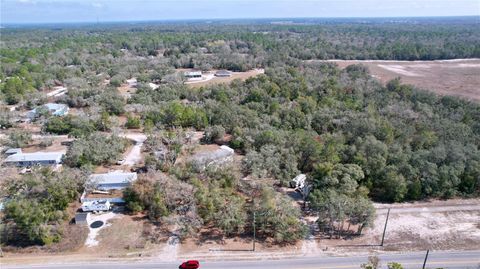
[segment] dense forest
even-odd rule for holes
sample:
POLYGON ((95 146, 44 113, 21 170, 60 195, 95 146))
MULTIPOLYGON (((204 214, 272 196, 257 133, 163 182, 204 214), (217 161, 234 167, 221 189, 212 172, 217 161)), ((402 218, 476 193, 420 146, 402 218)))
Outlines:
MULTIPOLYGON (((128 210, 134 212, 145 211, 152 222, 161 223, 162 218, 175 214, 182 216, 182 232, 191 234, 202 225, 219 228, 228 236, 251 232, 252 212, 258 212, 259 235, 273 238, 278 242, 293 242, 305 236, 306 228, 300 220, 301 210, 290 205, 289 198, 276 190, 301 173, 305 173, 312 190, 306 199, 319 218, 318 225, 331 236, 334 230, 342 231, 345 220, 361 229, 372 225, 374 210, 371 201, 398 202, 434 198, 471 197, 480 195, 480 105, 454 97, 442 97, 404 85, 397 78, 383 85, 369 74, 369 70, 361 65, 352 65, 342 70, 332 63, 303 61, 311 59, 374 59, 423 60, 480 57, 480 29, 475 22, 458 24, 359 24, 277 25, 257 24, 211 26, 207 24, 166 25, 105 28, 101 27, 58 29, 2 29, 1 64, 1 98, 6 103, 31 108, 46 101, 43 91, 57 84, 67 85, 70 92, 56 101, 85 112, 61 118, 45 115, 35 120, 42 125, 42 133, 68 134, 76 139, 66 155, 65 164, 78 173, 99 165, 113 163, 126 146, 125 141, 115 135, 105 136, 99 132, 113 132, 118 126, 113 119, 120 114, 129 117, 125 128, 142 128, 149 137, 145 144, 147 153, 166 147, 170 155, 160 162, 150 155, 146 159, 147 173, 124 192, 128 210), (243 157, 239 168, 199 171, 188 165, 174 166, 175 160, 185 143, 185 129, 205 131, 204 143, 212 143, 227 134, 231 136, 227 144, 243 157), (265 68, 265 74, 229 83, 193 88, 183 84, 184 78, 175 74, 175 68, 247 70, 258 67, 265 68), (135 76, 139 82, 136 92, 124 101, 116 87, 135 76), (160 84, 157 90, 147 86, 152 82, 160 84), (247 176, 253 178, 252 183, 240 179, 247 176), (106 77, 111 84, 103 83, 106 77)), ((58 203, 45 200, 45 189, 49 192, 54 176, 44 172, 23 178, 28 189, 18 191, 11 180, 5 191, 12 201, 7 204, 5 213, 32 242, 49 243, 56 236, 25 224, 29 215, 21 211, 32 203, 44 205, 45 217, 35 223, 49 223, 63 218, 49 213, 65 210, 66 204, 79 194, 64 193, 58 203)), ((17 113, 4 111, 0 124, 14 130, 15 123, 9 121, 17 113)), ((9 132, 10 143, 28 141, 28 136, 16 130, 9 132)), ((77 185, 67 178, 55 184, 70 184, 73 192, 77 185)))
POLYGON ((207 23, 174 25, 162 24, 154 26, 142 25, 135 27, 120 26, 81 28, 43 28, 35 30, 11 28, 1 29, 2 38, 0 51, 1 59, 1 73, 3 98, 10 104, 17 103, 23 96, 35 94, 36 90, 53 85, 55 80, 61 81, 70 86, 77 87, 98 82, 98 74, 110 75, 113 86, 135 74, 143 81, 164 79, 169 80, 173 68, 183 67, 207 70, 213 68, 242 71, 257 67, 274 66, 278 63, 294 64, 300 60, 319 59, 381 59, 404 60, 425 60, 480 57, 480 36, 477 22, 473 18, 462 23, 450 24, 386 23, 355 24, 351 23, 310 25, 272 25, 266 24, 226 25, 211 25, 207 23), (154 60, 147 58, 155 55, 154 60), (5 82, 6 77, 12 78, 5 82))

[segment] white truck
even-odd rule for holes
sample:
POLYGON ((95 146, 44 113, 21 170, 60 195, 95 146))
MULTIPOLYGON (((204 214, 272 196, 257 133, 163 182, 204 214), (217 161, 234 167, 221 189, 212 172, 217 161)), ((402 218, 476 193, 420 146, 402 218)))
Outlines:
POLYGON ((102 211, 108 211, 111 209, 111 205, 109 201, 107 200, 96 200, 94 201, 87 201, 82 203, 82 210, 83 212, 102 211))

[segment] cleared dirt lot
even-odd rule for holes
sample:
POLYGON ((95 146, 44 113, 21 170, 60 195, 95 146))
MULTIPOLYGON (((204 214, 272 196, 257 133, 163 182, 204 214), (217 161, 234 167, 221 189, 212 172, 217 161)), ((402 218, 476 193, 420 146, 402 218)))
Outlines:
POLYGON ((473 101, 480 102, 480 59, 458 59, 456 60, 422 61, 393 61, 353 60, 333 60, 329 61, 337 64, 340 68, 344 68, 352 64, 361 64, 365 65, 369 68, 372 75, 384 83, 397 77, 401 78, 402 82, 413 85, 419 88, 429 90, 442 95, 450 95, 459 96, 473 101))
POLYGON ((205 73, 205 76, 207 79, 199 81, 192 81, 186 82, 186 84, 192 87, 198 87, 205 86, 213 84, 225 83, 229 83, 235 79, 239 79, 244 80, 250 77, 256 76, 264 73, 264 69, 255 69, 244 72, 232 72, 230 77, 217 77, 213 75, 216 71, 211 71, 209 74, 205 73))

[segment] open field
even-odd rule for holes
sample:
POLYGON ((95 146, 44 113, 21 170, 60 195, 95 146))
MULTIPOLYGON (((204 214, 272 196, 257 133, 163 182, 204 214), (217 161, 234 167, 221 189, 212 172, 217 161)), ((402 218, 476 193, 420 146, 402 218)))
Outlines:
POLYGON ((329 61, 337 64, 341 69, 353 64, 362 64, 368 67, 372 75, 384 83, 397 77, 401 78, 402 82, 413 85, 419 88, 431 91, 441 95, 453 95, 480 102, 480 59, 459 59, 455 60, 419 61, 388 61, 356 60, 333 60, 329 61))

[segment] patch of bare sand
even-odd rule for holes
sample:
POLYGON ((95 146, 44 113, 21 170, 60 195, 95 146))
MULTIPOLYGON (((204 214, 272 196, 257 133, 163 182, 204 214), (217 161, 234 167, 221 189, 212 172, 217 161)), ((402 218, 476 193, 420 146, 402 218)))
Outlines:
MULTIPOLYGON (((460 97, 480 103, 480 59, 454 59, 452 60, 426 61, 404 61, 360 60, 332 60, 326 61, 336 63, 341 69, 353 64, 362 64, 368 67, 373 77, 384 83, 399 76, 403 83, 413 85, 418 88, 428 90, 441 95, 451 95, 460 97)), ((315 62, 315 60, 305 62, 315 62)))
MULTIPOLYGON (((264 74, 265 70, 263 69, 255 69, 244 72, 232 72, 230 77, 214 77, 206 81, 197 82, 192 84, 188 84, 189 86, 194 87, 198 87, 210 85, 212 84, 229 83, 236 79, 244 80, 248 78, 256 76, 260 74, 264 74)), ((211 71, 214 72, 216 71, 211 71)))
MULTIPOLYGON (((404 66, 398 65, 377 65, 380 67, 387 70, 401 75, 414 77, 423 76, 411 71, 407 71, 404 66)), ((424 68, 426 67, 421 67, 424 68)))

